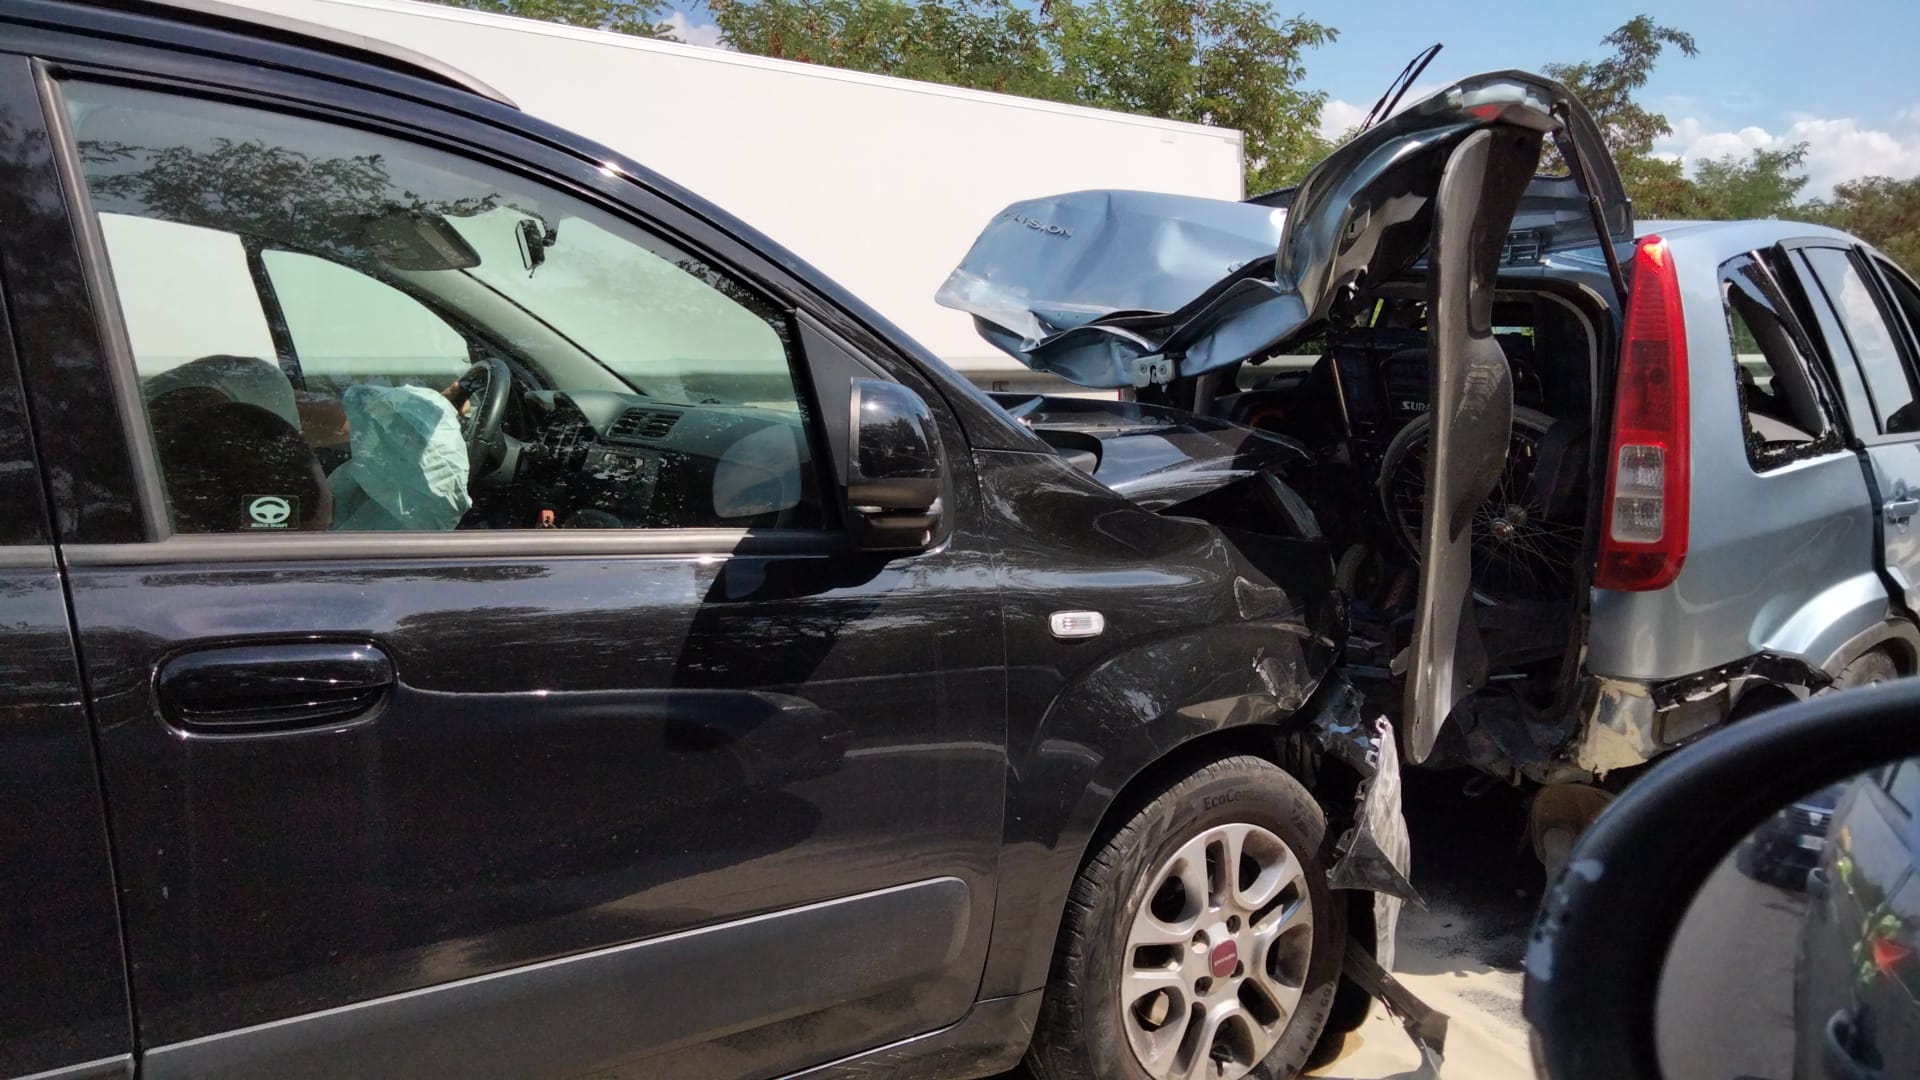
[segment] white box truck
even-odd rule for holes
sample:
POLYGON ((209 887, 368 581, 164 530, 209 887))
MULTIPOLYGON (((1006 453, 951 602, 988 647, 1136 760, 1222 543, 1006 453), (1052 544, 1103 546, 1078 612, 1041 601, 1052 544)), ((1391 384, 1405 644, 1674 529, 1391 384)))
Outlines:
POLYGON ((1235 199, 1243 194, 1243 142, 1241 132, 869 74, 403 0, 242 0, 249 6, 393 42, 457 67, 502 91, 527 113, 596 139, 720 204, 819 267, 978 383, 994 390, 1060 385, 998 354, 977 335, 968 316, 936 305, 933 296, 990 216, 1016 201, 1078 189, 1121 188, 1235 199))

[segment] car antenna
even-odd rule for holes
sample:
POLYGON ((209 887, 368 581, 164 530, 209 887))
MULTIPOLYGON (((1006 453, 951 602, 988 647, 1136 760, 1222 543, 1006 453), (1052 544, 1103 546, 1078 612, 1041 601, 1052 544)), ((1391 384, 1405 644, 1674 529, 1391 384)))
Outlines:
POLYGON ((1443 43, 1436 42, 1416 55, 1389 85, 1381 97, 1359 126, 1359 130, 1364 130, 1391 115, 1414 82, 1443 48, 1443 43))

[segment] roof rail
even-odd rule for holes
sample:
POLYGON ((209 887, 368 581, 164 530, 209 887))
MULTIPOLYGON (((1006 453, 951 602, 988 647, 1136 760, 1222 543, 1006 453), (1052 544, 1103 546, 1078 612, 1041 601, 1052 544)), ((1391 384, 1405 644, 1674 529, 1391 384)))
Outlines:
POLYGON ((168 18, 214 29, 233 30, 238 23, 256 35, 261 33, 286 43, 315 48, 475 94, 516 110, 518 106, 505 94, 481 80, 435 58, 404 47, 356 33, 220 0, 79 0, 90 6, 168 18))

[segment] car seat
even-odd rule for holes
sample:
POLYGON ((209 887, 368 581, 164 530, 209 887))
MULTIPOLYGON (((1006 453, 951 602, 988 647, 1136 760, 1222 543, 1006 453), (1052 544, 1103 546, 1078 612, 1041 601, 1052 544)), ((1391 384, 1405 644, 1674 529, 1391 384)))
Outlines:
POLYGON ((298 428, 267 408, 231 400, 212 386, 186 386, 157 395, 148 404, 156 454, 175 531, 186 533, 211 533, 326 529, 331 520, 332 500, 320 463, 298 428))
POLYGON ((208 387, 219 391, 226 399, 266 409, 297 428, 301 425, 295 390, 283 371, 275 365, 257 357, 216 354, 202 357, 146 377, 143 381, 145 395, 150 400, 172 391, 193 387, 208 387))

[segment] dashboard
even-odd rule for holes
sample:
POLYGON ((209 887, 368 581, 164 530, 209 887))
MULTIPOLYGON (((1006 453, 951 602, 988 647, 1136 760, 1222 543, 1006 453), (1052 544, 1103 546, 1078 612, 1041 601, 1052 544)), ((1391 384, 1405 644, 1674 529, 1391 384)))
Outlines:
POLYGON ((518 519, 524 514, 563 527, 810 527, 819 525, 819 484, 810 458, 804 421, 800 413, 738 405, 669 403, 643 395, 601 391, 530 390, 521 395, 519 458, 501 512, 518 519))

